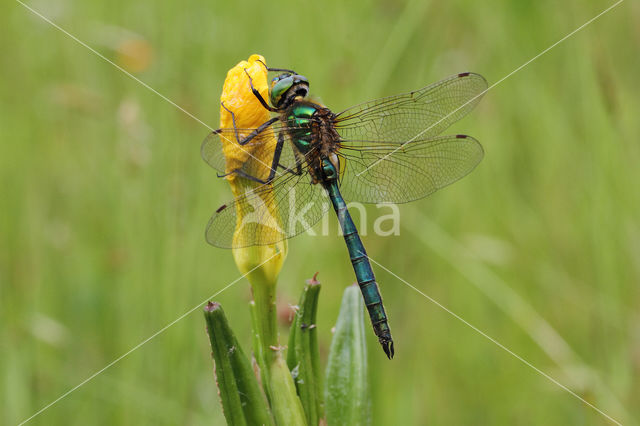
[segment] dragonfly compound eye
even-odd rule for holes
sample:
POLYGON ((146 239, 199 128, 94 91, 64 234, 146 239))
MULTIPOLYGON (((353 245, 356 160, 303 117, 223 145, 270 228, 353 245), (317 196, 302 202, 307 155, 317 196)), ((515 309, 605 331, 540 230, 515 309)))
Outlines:
POLYGON ((299 75, 294 75, 294 83, 293 87, 295 91, 295 95, 304 98, 308 95, 309 89, 309 83, 307 78, 303 76, 299 75))
POLYGON ((297 97, 304 98, 307 96, 309 89, 309 83, 307 78, 296 74, 294 75, 286 73, 278 76, 273 79, 271 84, 270 97, 271 104, 276 108, 285 108, 291 104, 297 97))
POLYGON ((272 81, 270 93, 270 99, 273 106, 277 108, 277 107, 281 106, 284 94, 288 92, 294 84, 294 76, 287 74, 283 74, 274 78, 272 81))

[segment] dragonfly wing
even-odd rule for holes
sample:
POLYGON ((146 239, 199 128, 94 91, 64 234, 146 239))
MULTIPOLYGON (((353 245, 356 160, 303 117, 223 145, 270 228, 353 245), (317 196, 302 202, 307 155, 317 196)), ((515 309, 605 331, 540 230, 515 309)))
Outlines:
POLYGON ((238 142, 237 135, 241 141, 253 134, 257 129, 240 129, 226 128, 213 131, 204 140, 201 147, 201 156, 207 163, 221 174, 229 173, 234 170, 240 169, 247 174, 265 181, 274 165, 274 157, 280 133, 284 139, 282 143, 282 148, 279 158, 279 169, 288 168, 292 170, 296 168, 296 160, 294 150, 284 126, 279 123, 275 123, 254 136, 242 146, 238 142))
POLYGON ((329 202, 324 190, 319 184, 312 184, 308 173, 304 172, 300 175, 286 173, 275 179, 272 184, 260 185, 243 179, 246 192, 220 208, 212 215, 206 230, 206 239, 212 245, 224 248, 237 248, 258 245, 274 244, 284 239, 292 237, 304 231, 317 223, 329 208, 329 202))
POLYGON ((470 136, 462 135, 454 135, 412 141, 401 145, 363 142, 359 141, 343 141, 339 155, 344 159, 344 172, 341 184, 341 191, 346 200, 367 203, 403 203, 422 198, 460 179, 472 171, 483 158, 484 152, 479 142, 470 136))
POLYGON ((367 102, 347 109, 336 116, 336 127, 344 139, 401 144, 415 139, 420 140, 428 139, 438 135, 473 109, 487 89, 487 82, 481 75, 473 73, 461 73, 415 91, 367 102))

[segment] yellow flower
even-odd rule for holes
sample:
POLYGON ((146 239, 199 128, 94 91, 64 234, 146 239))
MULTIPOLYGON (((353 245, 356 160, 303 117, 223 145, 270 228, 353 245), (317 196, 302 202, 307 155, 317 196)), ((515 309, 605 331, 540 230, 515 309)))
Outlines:
MULTIPOLYGON (((252 286, 254 300, 251 304, 255 339, 254 353, 261 370, 262 381, 269 396, 274 417, 279 424, 305 424, 302 403, 297 396, 292 377, 280 349, 278 334, 275 299, 277 278, 287 254, 287 242, 280 228, 280 217, 270 191, 259 191, 260 198, 237 206, 236 213, 237 220, 233 240, 233 252, 234 259, 241 272, 245 274, 252 286), (270 241, 281 240, 275 244, 241 247, 254 241, 255 235, 267 236, 270 241), (259 216, 261 223, 256 223, 249 215, 259 216)), ((250 129, 258 127, 270 118, 270 114, 261 104, 251 90, 249 75, 255 89, 259 91, 265 101, 269 99, 268 94, 266 62, 261 55, 253 55, 246 61, 242 61, 228 72, 221 97, 221 128, 233 128, 232 110, 236 128, 250 129)), ((255 143, 250 142, 241 147, 230 133, 221 134, 222 149, 225 159, 225 170, 227 174, 239 168, 264 181, 269 175, 277 140, 263 137, 255 143)), ((235 197, 241 196, 263 184, 230 173, 227 177, 235 197)), ((240 138, 246 136, 250 131, 237 131, 240 138)))
MULTIPOLYGON (((246 129, 256 128, 271 118, 269 111, 265 109, 251 90, 249 75, 255 89, 259 91, 265 101, 269 100, 269 91, 267 81, 266 60, 260 55, 253 54, 247 61, 241 61, 227 73, 221 97, 220 128, 233 128, 235 118, 235 128, 246 129)), ((257 183, 229 172, 243 167, 256 177, 265 180, 269 175, 276 143, 275 137, 254 144, 250 143, 242 146, 228 134, 221 134, 222 149, 226 162, 225 169, 234 197, 239 197, 263 184, 257 183)), ((287 241, 283 240, 274 244, 239 248, 233 249, 233 256, 240 271, 246 274, 254 289, 256 285, 276 286, 277 278, 287 253, 287 241)), ((249 206, 248 211, 265 208, 269 215, 261 215, 267 221, 259 224, 252 222, 245 223, 244 208, 239 208, 236 213, 237 217, 236 229, 234 235, 234 246, 242 246, 245 239, 252 238, 255 233, 263 232, 272 234, 280 229, 279 213, 269 192, 263 193, 261 207, 249 206)), ((241 139, 251 132, 239 129, 238 133, 241 139)))

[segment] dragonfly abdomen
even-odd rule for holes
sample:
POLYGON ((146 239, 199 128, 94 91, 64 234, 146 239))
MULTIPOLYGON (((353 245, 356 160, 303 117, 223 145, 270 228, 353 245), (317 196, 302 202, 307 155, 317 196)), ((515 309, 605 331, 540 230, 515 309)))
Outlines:
POLYGON ((377 283, 363 244, 353 221, 338 188, 336 179, 324 183, 337 215, 349 253, 351 262, 375 333, 386 355, 391 359, 394 354, 393 342, 382 300, 377 283))

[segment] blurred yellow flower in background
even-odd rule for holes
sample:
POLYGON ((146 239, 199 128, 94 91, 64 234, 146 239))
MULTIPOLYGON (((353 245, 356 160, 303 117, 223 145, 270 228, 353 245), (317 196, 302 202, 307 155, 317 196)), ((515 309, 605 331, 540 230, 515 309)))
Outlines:
POLYGON ((153 60, 153 49, 151 45, 147 40, 140 38, 127 38, 119 43, 116 50, 116 62, 125 69, 132 73, 141 73, 149 68, 153 60))

